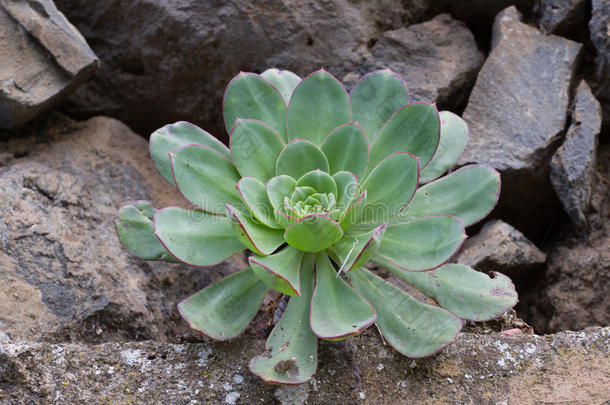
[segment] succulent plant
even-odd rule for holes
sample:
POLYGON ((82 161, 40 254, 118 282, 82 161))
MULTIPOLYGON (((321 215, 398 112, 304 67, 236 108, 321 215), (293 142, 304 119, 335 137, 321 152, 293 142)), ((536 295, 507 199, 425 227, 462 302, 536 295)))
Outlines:
POLYGON ((489 166, 468 165, 439 178, 454 165, 467 144, 468 131, 464 122, 452 112, 438 112, 434 103, 410 103, 406 83, 390 70, 375 71, 363 77, 349 94, 338 80, 322 69, 302 79, 291 72, 271 69, 261 74, 240 73, 229 83, 224 96, 224 121, 230 136, 229 148, 205 131, 184 121, 168 125, 151 134, 150 150, 159 173, 197 208, 186 209, 171 207, 157 210, 146 200, 122 206, 117 223, 119 238, 127 249, 143 259, 177 261, 196 266, 211 266, 244 249, 250 250, 249 267, 199 291, 179 304, 179 311, 193 329, 215 340, 228 340, 240 334, 253 319, 269 289, 291 298, 267 340, 266 351, 249 362, 251 371, 269 383, 300 384, 311 378, 317 367, 317 339, 337 340, 356 335, 375 322, 387 342, 403 355, 414 358, 430 356, 454 340, 464 320, 483 321, 498 317, 516 304, 517 296, 510 279, 496 272, 491 277, 461 264, 444 264, 458 251, 466 237, 465 228, 483 219, 496 205, 500 187, 499 174, 489 166), (379 265, 435 301, 437 305, 421 302, 375 273, 379 265))

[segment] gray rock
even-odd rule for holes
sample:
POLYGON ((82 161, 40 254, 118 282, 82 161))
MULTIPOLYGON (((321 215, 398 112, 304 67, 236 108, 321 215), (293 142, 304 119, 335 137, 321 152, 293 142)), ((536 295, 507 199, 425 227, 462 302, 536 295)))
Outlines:
POLYGON ((494 25, 493 48, 478 76, 463 116, 470 128, 469 145, 459 162, 463 163, 472 162, 488 164, 499 170, 534 170, 543 164, 549 148, 564 130, 569 102, 569 89, 581 49, 580 44, 555 36, 547 36, 520 21, 520 14, 513 6, 498 14, 494 25))
POLYGON ((543 31, 554 34, 564 36, 571 34, 586 24, 587 8, 587 0, 537 0, 535 7, 538 18, 538 24, 543 31))
POLYGON ((449 12, 457 18, 468 23, 469 25, 480 26, 490 26, 496 14, 507 7, 514 5, 522 12, 527 13, 532 9, 534 0, 462 0, 458 1, 450 0, 435 0, 431 6, 434 12, 441 10, 445 12, 449 12))
POLYGON ((610 2, 603 0, 592 0, 591 3, 592 8, 591 13, 591 18, 589 22, 589 28, 591 40, 597 50, 597 54, 595 64, 595 76, 599 83, 595 93, 598 98, 606 103, 610 102, 610 2))
POLYGON ((474 82, 484 60, 483 54, 478 50, 474 37, 465 24, 454 19, 448 14, 442 14, 429 21, 385 32, 371 51, 373 62, 366 63, 358 68, 360 75, 379 68, 389 68, 400 74, 405 80, 409 88, 412 101, 436 102, 443 107, 459 105, 463 102, 474 82))
POLYGON ((307 74, 323 67, 339 78, 351 71, 360 60, 370 40, 377 39, 384 30, 397 28, 422 14, 426 6, 425 1, 378 0, 366 2, 343 0, 284 1, 268 0, 254 2, 242 0, 228 2, 189 0, 164 1, 160 0, 102 0, 96 1, 58 0, 57 4, 81 30, 103 62, 102 68, 90 84, 78 92, 64 108, 68 113, 83 116, 102 114, 117 117, 141 133, 148 133, 170 122, 186 120, 203 126, 220 138, 227 138, 222 123, 221 106, 224 89, 230 79, 242 70, 260 72, 269 67, 289 69, 300 75, 307 74))
POLYGON ((245 267, 242 258, 236 257, 224 264, 205 271, 183 265, 140 261, 121 247, 116 234, 114 221, 120 204, 137 199, 152 199, 156 206, 184 204, 175 191, 156 172, 149 155, 146 141, 117 120, 105 118, 95 118, 79 124, 62 117, 52 116, 16 131, 0 133, 0 150, 7 156, 0 168, 0 329, 14 341, 33 339, 64 341, 73 339, 89 341, 154 338, 164 340, 187 332, 187 327, 181 320, 175 306, 177 302, 204 286, 241 266, 245 267))
POLYGON ((487 222, 478 234, 466 241, 462 250, 456 259, 458 263, 469 265, 482 272, 499 271, 512 278, 516 278, 523 275, 532 270, 538 268, 546 262, 546 255, 541 251, 519 231, 503 221, 496 220, 487 222))
POLYGON ((598 135, 601 129, 601 108, 599 103, 595 98, 586 82, 582 81, 576 91, 572 121, 563 143, 554 155, 551 161, 551 182, 565 210, 576 225, 584 227, 586 223, 586 215, 589 206, 598 140, 598 135))
POLYGON ((10 129, 21 125, 57 103, 71 93, 96 71, 100 62, 80 34, 56 8, 51 0, 0 0, 0 47, 2 54, 0 61, 0 128, 10 129))
POLYGON ((200 343, 172 344, 148 341, 124 343, 106 343, 102 345, 25 343, 0 344, 0 399, 9 404, 135 403, 158 404, 178 404, 199 403, 232 404, 278 403, 276 398, 285 403, 328 404, 332 403, 375 404, 412 403, 425 404, 438 402, 510 404, 570 403, 594 404, 610 396, 610 329, 597 327, 580 332, 562 332, 555 335, 542 336, 522 334, 460 334, 455 342, 434 358, 406 359, 382 343, 378 336, 370 328, 362 334, 349 340, 355 342, 350 350, 344 342, 324 342, 320 344, 321 358, 318 372, 310 382, 295 388, 266 384, 249 373, 247 360, 264 349, 264 340, 240 338, 232 342, 218 344, 200 343))

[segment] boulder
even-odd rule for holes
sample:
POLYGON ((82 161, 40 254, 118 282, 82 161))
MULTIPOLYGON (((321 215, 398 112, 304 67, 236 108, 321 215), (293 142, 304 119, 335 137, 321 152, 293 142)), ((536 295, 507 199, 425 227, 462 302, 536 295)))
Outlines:
POLYGON ((484 61, 484 56, 478 49, 474 37, 465 24, 454 19, 448 14, 441 14, 429 21, 385 32, 371 50, 371 58, 359 66, 356 74, 350 74, 347 81, 352 84, 362 75, 375 69, 389 68, 401 75, 408 85, 412 101, 437 102, 441 108, 454 108, 465 102, 468 93, 474 83, 476 76, 484 61))
POLYGON ((119 206, 131 200, 150 199, 158 206, 185 204, 175 191, 157 174, 148 153, 147 142, 123 124, 113 119, 98 117, 79 124, 62 116, 52 115, 45 119, 36 121, 20 130, 0 132, 0 204, 0 330, 15 341, 30 339, 53 341, 105 341, 119 339, 168 339, 187 332, 187 327, 181 320, 176 309, 177 302, 207 284, 239 268, 245 267, 244 258, 237 256, 222 265, 204 271, 183 265, 143 261, 134 257, 121 247, 115 232, 115 220, 119 206))
POLYGON ((0 399, 12 404, 91 403, 114 403, 179 404, 202 403, 227 404, 320 404, 445 403, 510 404, 571 403, 593 404, 610 397, 610 328, 597 327, 580 332, 565 331, 555 335, 541 336, 520 333, 460 334, 454 343, 433 358, 407 359, 383 344, 378 335, 370 328, 362 334, 346 341, 321 343, 318 372, 311 381, 299 386, 281 386, 266 384, 249 372, 246 360, 264 350, 264 340, 243 337, 227 343, 190 343, 174 344, 150 341, 121 343, 108 343, 92 346, 82 344, 0 343, 0 399))
POLYGON ((595 72, 595 76, 599 82, 599 88, 596 93, 597 97, 605 102, 610 102, 610 35, 609 31, 610 17, 610 3, 605 0, 592 0, 591 3, 592 8, 591 13, 591 18, 589 22, 589 28, 591 41, 595 47, 597 52, 595 72))
POLYGON ((545 32, 563 36, 572 36, 587 23, 588 4, 586 0, 537 0, 535 7, 535 12, 538 17, 538 26, 545 32))
POLYGON ((345 0, 317 0, 306 2, 295 0, 233 1, 229 2, 184 0, 170 2, 159 0, 100 0, 96 1, 58 0, 58 5, 81 30, 103 62, 101 70, 92 82, 80 91, 63 108, 67 113, 80 117, 103 114, 119 118, 140 133, 147 134, 165 124, 180 120, 190 121, 203 127, 218 137, 227 139, 222 121, 221 108, 224 89, 230 79, 242 70, 260 72, 270 67, 289 69, 300 75, 307 74, 323 67, 339 78, 352 70, 360 60, 370 41, 376 40, 384 30, 397 28, 422 14, 426 7, 426 1, 379 0, 364 2, 345 0))
POLYGON ((98 69, 99 61, 84 39, 76 29, 55 6, 51 0, 0 0, 0 47, 2 54, 0 61, 0 128, 9 129, 20 126, 45 110, 56 104, 78 88, 82 84, 98 69))
POLYGON ((541 251, 519 231, 503 221, 495 220, 486 223, 478 234, 467 240, 456 259, 457 263, 468 265, 482 272, 499 271, 514 279, 529 275, 529 271, 539 268, 546 262, 546 255, 541 251))
POLYGON ((575 42, 552 35, 547 35, 520 21, 521 16, 515 7, 509 7, 497 16, 494 25, 491 51, 478 76, 463 116, 470 129, 469 143, 458 164, 474 163, 487 164, 499 170, 502 175, 502 194, 498 212, 535 242, 543 237, 548 230, 549 223, 555 221, 561 213, 561 207, 556 201, 548 176, 548 160, 557 142, 564 133, 570 99, 569 90, 577 68, 582 46, 575 42))
POLYGON ((601 129, 601 108, 599 103, 595 98, 586 82, 582 81, 576 91, 572 116, 572 120, 564 141, 552 158, 550 176, 552 184, 565 210, 576 225, 582 228, 586 223, 586 214, 589 208, 593 176, 599 134, 601 129))

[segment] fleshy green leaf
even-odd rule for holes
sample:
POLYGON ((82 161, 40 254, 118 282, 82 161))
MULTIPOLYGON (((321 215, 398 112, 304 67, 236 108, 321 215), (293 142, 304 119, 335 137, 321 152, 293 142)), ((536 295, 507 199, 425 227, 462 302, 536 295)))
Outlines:
POLYGON ((363 212, 367 204, 367 192, 365 189, 359 196, 347 209, 339 221, 340 225, 343 230, 347 230, 358 223, 359 223, 363 212))
POLYGON ((232 219, 236 232, 237 238, 250 250, 261 256, 271 255, 284 241, 282 230, 270 228, 253 220, 250 216, 241 212, 233 206, 227 205, 226 207, 228 218, 232 219))
POLYGON ((339 277, 333 267, 325 253, 317 253, 316 258, 316 283, 311 304, 311 313, 310 322, 312 331, 320 338, 324 339, 335 340, 358 334, 373 323, 376 318, 374 309, 366 300, 339 277))
POLYGON ((390 264, 404 270, 418 271, 432 269, 444 263, 458 251, 466 237, 462 221, 457 217, 447 215, 416 218, 399 223, 389 224, 380 246, 372 258, 373 262, 383 265, 390 264))
POLYGON ((299 76, 290 71, 286 70, 280 70, 276 68, 271 68, 261 73, 261 76, 269 81, 276 86, 286 103, 287 105, 290 100, 292 94, 294 90, 298 84, 301 80, 299 76))
POLYGON ((501 273, 493 272, 493 279, 483 273, 461 264, 448 264, 428 272, 405 272, 393 266, 386 266, 389 270, 425 294, 435 299, 439 305, 460 318, 475 321, 486 321, 496 318, 511 309, 518 302, 517 293, 511 280, 501 273))
POLYGON ((414 194, 418 184, 419 160, 408 152, 395 152, 380 162, 371 172, 362 185, 362 188, 367 190, 367 202, 363 214, 362 222, 379 224, 396 215, 408 204, 414 194))
POLYGON ((237 169, 242 176, 247 176, 254 177, 264 182, 267 181, 275 175, 275 163, 278 157, 285 145, 279 135, 270 127, 260 121, 249 119, 237 119, 230 138, 230 145, 233 161, 237 169))
POLYGON ((240 204, 241 199, 235 186, 240 177, 232 163, 223 155, 211 148, 198 145, 187 145, 170 153, 170 159, 175 180, 178 188, 185 198, 198 207, 208 212, 220 215, 224 214, 224 204, 240 204))
POLYGON ((317 366, 317 338, 311 330, 308 320, 310 312, 310 303, 313 287, 313 255, 305 255, 301 272, 302 296, 292 296, 279 322, 274 328, 267 341, 265 353, 252 359, 249 365, 250 371, 269 383, 294 384, 301 384, 312 378, 317 366))
POLYGON ((366 172, 368 160, 368 141, 361 127, 357 124, 345 124, 334 129, 327 137, 322 145, 322 149, 328 160, 330 173, 334 174, 340 171, 348 171, 353 173, 359 178, 363 176, 366 172))
POLYGON ((343 232, 339 224, 325 215, 314 213, 298 220, 292 223, 286 230, 284 236, 287 243, 294 248, 307 252, 317 252, 326 249, 335 243, 343 236, 343 232))
POLYGON ((406 218, 436 215, 450 214, 458 217, 463 221, 465 226, 469 226, 481 220, 491 212, 497 203, 500 191, 500 174, 491 167, 480 165, 469 165, 439 179, 429 183, 419 188, 408 207, 393 221, 399 222, 406 218))
POLYGON ((275 254, 264 257, 249 257, 250 264, 256 275, 270 287, 284 294, 291 295, 301 295, 300 272, 303 256, 303 252, 288 246, 281 251, 275 254))
POLYGON ((267 182, 266 187, 268 196, 271 203, 274 209, 281 209, 283 206, 285 196, 289 196, 295 189, 297 183, 295 179, 287 175, 281 175, 273 178, 267 182))
POLYGON ((268 227, 279 229, 280 227, 275 218, 274 209, 269 199, 265 185, 258 179, 251 177, 243 177, 237 184, 237 188, 245 204, 256 219, 268 227))
POLYGON ((455 114, 448 111, 440 111, 439 116, 441 125, 439 145, 432 159, 425 168, 421 171, 420 178, 420 183, 426 183, 437 178, 449 169, 455 165, 457 161, 464 151, 468 140, 469 133, 467 125, 460 117, 455 114))
POLYGON ((372 144, 370 152, 369 170, 393 152, 406 151, 418 157, 422 168, 430 161, 438 145, 440 134, 440 121, 435 104, 419 103, 413 103, 402 108, 389 118, 382 128, 372 144))
POLYGON ((352 234, 344 237, 329 249, 336 255, 337 261, 341 266, 342 271, 347 272, 361 267, 368 263, 369 259, 378 249, 387 228, 387 224, 383 224, 378 227, 368 232, 354 235, 352 234))
POLYGON ((218 282, 207 287, 179 303, 178 308, 181 315, 187 322, 191 328, 210 338, 221 341, 233 338, 242 333, 255 316, 268 289, 266 285, 258 279, 250 268, 231 275, 218 282))
POLYGON ((295 89, 290 100, 287 113, 287 123, 288 139, 306 139, 320 146, 322 142, 334 128, 351 121, 351 107, 348 95, 342 84, 334 77, 322 69, 309 75, 302 80, 295 89))
POLYGON ((199 266, 208 266, 216 264, 230 256, 245 249, 237 237, 230 220, 223 216, 213 215, 197 210, 189 210, 173 207, 169 207, 157 211, 154 219, 155 233, 167 250, 179 260, 188 264, 199 266))
POLYGON ((182 121, 167 125, 153 132, 149 140, 149 147, 152 158, 157 169, 164 179, 175 187, 169 156, 170 152, 180 147, 191 144, 197 144, 210 147, 222 154, 226 157, 230 159, 230 151, 224 144, 204 130, 190 123, 182 121))
POLYGON ((342 216, 345 211, 350 207, 357 195, 358 187, 356 176, 352 173, 344 171, 335 173, 332 177, 337 187, 337 197, 336 195, 337 202, 336 206, 339 211, 339 216, 342 216))
POLYGON ((122 245, 133 254, 145 260, 161 260, 173 262, 178 260, 169 253, 154 234, 154 227, 153 218, 156 211, 149 201, 137 201, 120 207, 117 223, 117 232, 122 245))
POLYGON ((316 192, 321 193, 331 193, 336 196, 337 194, 337 186, 335 182, 331 176, 327 173, 320 170, 314 170, 304 175, 298 179, 297 183, 297 187, 309 187, 313 188, 316 192))
POLYGON ((287 175, 296 179, 313 170, 319 169, 328 173, 329 169, 328 160, 322 151, 315 145, 309 141, 299 139, 290 141, 281 153, 276 164, 276 175, 287 175))
POLYGON ((227 131, 230 134, 237 118, 247 118, 261 121, 273 128, 285 141, 286 137, 286 130, 285 126, 286 114, 286 104, 280 93, 273 84, 257 74, 242 72, 231 80, 227 87, 224 95, 223 106, 224 120, 227 131))
POLYGON ((360 123, 371 142, 375 139, 381 127, 390 117, 396 111, 409 103, 409 96, 407 86, 400 76, 388 69, 371 72, 365 75, 356 85, 352 90, 350 94, 353 112, 353 121, 360 123))
POLYGON ((376 323, 387 342, 400 353, 411 358, 417 358, 429 356, 436 353, 455 339, 462 326, 462 320, 441 308, 423 303, 410 296, 401 290, 363 268, 348 273, 352 285, 374 306, 377 313, 376 323))

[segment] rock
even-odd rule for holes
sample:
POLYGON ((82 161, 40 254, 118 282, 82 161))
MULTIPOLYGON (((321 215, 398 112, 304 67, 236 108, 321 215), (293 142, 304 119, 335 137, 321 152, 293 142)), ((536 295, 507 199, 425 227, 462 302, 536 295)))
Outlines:
POLYGON ((0 398, 10 403, 138 403, 157 404, 180 403, 221 403, 225 404, 258 403, 299 403, 320 404, 346 402, 357 404, 376 403, 511 403, 526 404, 579 402, 585 404, 596 403, 610 396, 610 328, 592 328, 579 333, 569 331, 547 336, 528 335, 523 333, 482 335, 461 333, 455 342, 435 357, 414 360, 403 357, 382 344, 377 334, 370 328, 362 334, 343 342, 323 342, 320 346, 320 362, 318 371, 311 381, 299 387, 281 387, 264 383, 248 371, 247 360, 264 349, 264 341, 241 338, 229 343, 196 343, 174 344, 148 341, 124 343, 109 343, 93 346, 81 344, 10 343, 0 345, 0 398))
POLYGON ((573 34, 575 30, 580 30, 586 23, 586 18, 588 10, 586 0, 537 0, 535 7, 538 18, 538 24, 544 32, 565 36, 573 34))
POLYGON ((597 51, 595 71, 595 76, 599 82, 599 87, 595 93, 598 98, 605 102, 610 102, 610 3, 605 0, 591 0, 591 18, 589 22, 589 28, 591 40, 597 51))
POLYGON ((595 98, 586 82, 582 81, 576 91, 572 121, 562 145, 556 152, 551 161, 551 182, 565 210, 576 225, 584 227, 586 223, 586 215, 589 206, 598 139, 601 128, 601 108, 599 103, 595 98))
POLYGON ((499 271, 512 278, 517 278, 526 274, 531 270, 541 267, 546 262, 546 255, 541 251, 520 232, 505 222, 498 220, 494 220, 486 223, 478 234, 466 241, 462 250, 456 259, 458 263, 468 265, 480 271, 486 272, 493 271, 499 271))
POLYGON ((426 22, 384 32, 371 51, 372 61, 367 61, 358 68, 359 74, 350 78, 352 83, 362 75, 376 69, 389 68, 400 74, 408 85, 412 101, 436 102, 443 108, 455 107, 463 103, 476 78, 476 75, 483 63, 485 57, 477 48, 473 35, 463 23, 453 19, 449 14, 442 14, 426 22))
POLYGON ((360 60, 370 41, 377 39, 384 30, 397 28, 422 14, 426 7, 426 1, 377 0, 368 2, 354 2, 349 0, 277 1, 273 0, 217 2, 186 0, 171 2, 159 0, 103 0, 87 2, 76 0, 57 0, 58 5, 84 34, 103 62, 101 70, 91 83, 76 94, 63 109, 70 114, 80 117, 103 114, 119 118, 140 133, 146 134, 170 122, 185 120, 198 124, 221 138, 227 139, 222 121, 221 103, 225 86, 240 70, 260 72, 269 67, 289 68, 302 76, 323 67, 339 78, 352 70, 360 60))
POLYGON ((74 91, 96 71, 100 62, 75 27, 56 8, 51 0, 0 0, 0 48, 2 52, 0 63, 0 128, 10 129, 21 125, 57 103, 74 91))
POLYGON ((547 164, 554 146, 563 134, 569 105, 569 91, 578 63, 582 45, 553 35, 546 35, 520 21, 520 14, 515 7, 509 7, 496 16, 492 41, 492 49, 479 74, 463 115, 470 129, 469 143, 458 164, 474 163, 487 164, 499 170, 502 175, 502 194, 498 212, 535 242, 541 240, 548 231, 549 224, 556 220, 561 213, 561 206, 557 201, 549 181, 547 164))
POLYGON ((149 155, 146 141, 116 120, 101 117, 79 123, 54 115, 44 120, 38 120, 20 130, 0 133, 0 149, 6 156, 0 169, 0 329, 14 341, 33 339, 52 341, 82 340, 87 341, 105 341, 117 339, 168 339, 186 332, 188 328, 181 320, 176 309, 177 302, 207 284, 240 267, 245 267, 243 257, 236 257, 223 265, 203 271, 183 265, 141 261, 120 247, 114 223, 119 206, 131 200, 150 199, 158 206, 184 204, 175 191, 157 174, 149 155))

